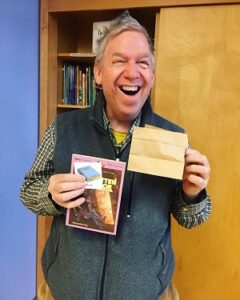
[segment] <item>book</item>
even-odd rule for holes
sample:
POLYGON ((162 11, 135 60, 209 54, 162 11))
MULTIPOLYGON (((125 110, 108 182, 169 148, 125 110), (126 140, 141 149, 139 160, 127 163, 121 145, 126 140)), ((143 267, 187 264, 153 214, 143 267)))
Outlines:
POLYGON ((73 173, 79 173, 86 177, 87 185, 83 197, 85 198, 85 202, 81 205, 75 208, 67 209, 66 220, 66 225, 69 226, 85 230, 93 231, 112 235, 116 235, 119 215, 124 176, 125 175, 126 163, 118 161, 76 154, 72 154, 71 171, 73 173))
POLYGON ((92 181, 100 178, 100 173, 90 165, 86 165, 88 166, 83 166, 77 169, 77 170, 81 175, 85 176, 87 181, 92 181))
POLYGON ((95 99, 96 95, 95 84, 93 73, 93 65, 87 65, 77 64, 63 63, 62 74, 63 85, 62 96, 62 103, 64 104, 77 105, 75 104, 81 105, 86 107, 89 106, 93 106, 95 99))
POLYGON ((93 22, 93 26, 92 41, 92 53, 96 54, 97 46, 98 48, 98 43, 99 39, 101 39, 103 35, 104 35, 106 31, 109 27, 111 23, 111 21, 102 21, 100 22, 93 22))

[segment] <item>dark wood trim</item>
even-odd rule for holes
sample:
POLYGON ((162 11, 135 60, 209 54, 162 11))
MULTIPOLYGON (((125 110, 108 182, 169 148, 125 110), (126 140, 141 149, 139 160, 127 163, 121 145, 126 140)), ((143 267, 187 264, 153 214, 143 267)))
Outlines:
POLYGON ((74 11, 92 10, 115 9, 121 9, 151 7, 160 7, 158 8, 165 7, 183 6, 204 5, 211 5, 234 4, 240 4, 240 1, 234 0, 148 0, 150 1, 142 0, 134 0, 130 1, 126 0, 119 1, 99 0, 86 1, 72 0, 57 0, 55 1, 49 0, 49 12, 74 11))

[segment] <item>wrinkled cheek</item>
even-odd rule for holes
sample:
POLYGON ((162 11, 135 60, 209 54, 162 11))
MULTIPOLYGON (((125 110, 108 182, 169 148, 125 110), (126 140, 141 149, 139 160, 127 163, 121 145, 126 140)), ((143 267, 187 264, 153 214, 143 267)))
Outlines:
POLYGON ((152 74, 149 81, 150 88, 152 88, 154 83, 154 74, 152 74))

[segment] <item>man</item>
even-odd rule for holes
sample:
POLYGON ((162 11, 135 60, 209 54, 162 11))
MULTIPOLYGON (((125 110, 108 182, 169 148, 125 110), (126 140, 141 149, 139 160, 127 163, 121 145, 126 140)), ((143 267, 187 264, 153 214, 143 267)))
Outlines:
MULTIPOLYGON (((76 153, 93 156, 128 161, 132 133, 135 126, 143 126, 147 124, 178 132, 184 132, 181 128, 153 113, 150 104, 149 95, 154 79, 154 61, 151 41, 145 29, 126 12, 114 20, 99 45, 94 68, 95 81, 102 89, 93 108, 89 108, 59 115, 47 130, 39 149, 35 162, 26 177, 21 192, 21 198, 25 205, 37 214, 54 216, 51 232, 43 253, 42 262, 44 274, 54 298, 58 300, 103 300, 146 300, 167 299, 162 295, 172 294, 171 280, 174 268, 174 257, 171 245, 170 229, 171 231, 170 217, 171 213, 183 227, 191 228, 204 222, 210 214, 211 202, 205 190, 208 182, 210 169, 207 158, 195 150, 186 149, 184 174, 182 181, 127 171, 125 176, 117 235, 113 236, 81 230, 65 226, 65 209, 77 207, 84 202, 85 177, 69 173, 72 153, 76 153)), ((168 299, 178 299, 177 296, 168 299)))

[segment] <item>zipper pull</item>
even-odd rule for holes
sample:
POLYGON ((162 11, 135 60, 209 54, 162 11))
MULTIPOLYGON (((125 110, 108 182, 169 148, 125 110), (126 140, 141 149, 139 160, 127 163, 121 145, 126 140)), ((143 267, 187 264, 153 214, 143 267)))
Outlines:
POLYGON ((127 218, 130 218, 131 217, 132 209, 132 200, 133 188, 133 184, 135 173, 136 172, 133 172, 131 178, 130 182, 130 186, 129 190, 130 189, 128 202, 127 211, 127 218))

